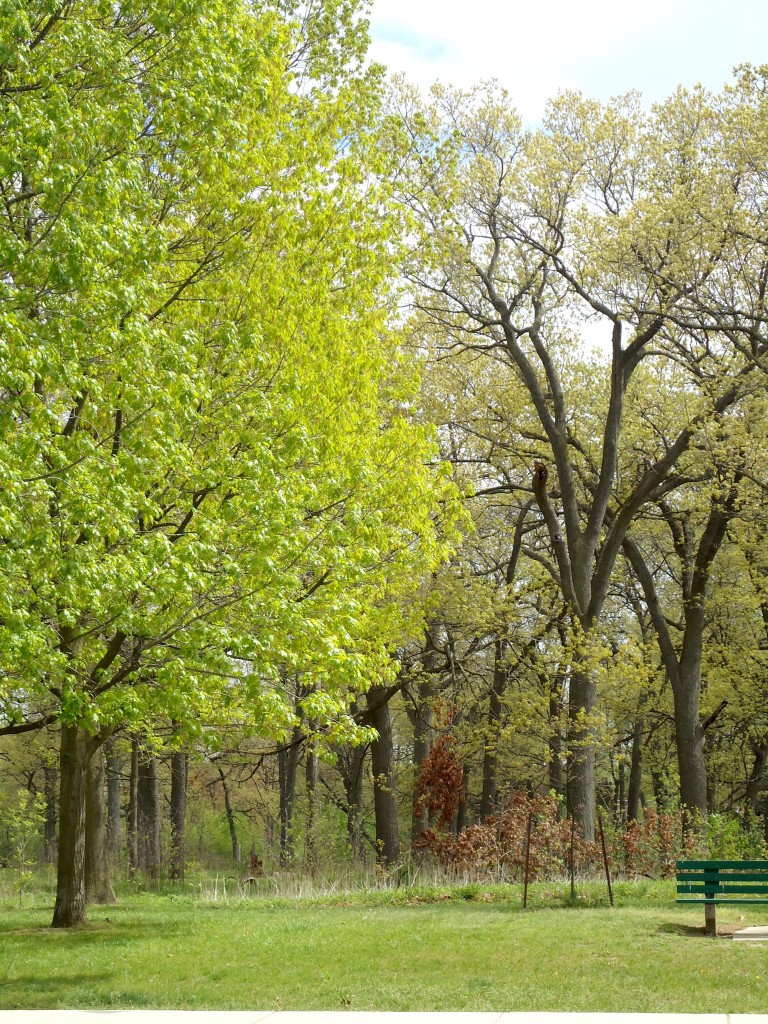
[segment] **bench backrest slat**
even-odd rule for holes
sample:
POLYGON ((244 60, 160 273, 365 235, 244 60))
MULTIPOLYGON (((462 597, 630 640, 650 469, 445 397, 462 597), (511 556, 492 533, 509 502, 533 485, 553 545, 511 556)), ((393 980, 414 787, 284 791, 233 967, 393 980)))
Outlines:
POLYGON ((743 870, 754 869, 768 872, 768 861, 705 861, 681 860, 676 862, 676 868, 677 872, 701 869, 718 870, 732 870, 730 869, 743 870))
POLYGON ((679 882, 699 882, 717 879, 725 883, 746 882, 768 882, 768 869, 764 872, 753 872, 714 873, 704 871, 700 872, 679 872, 676 877, 679 882))

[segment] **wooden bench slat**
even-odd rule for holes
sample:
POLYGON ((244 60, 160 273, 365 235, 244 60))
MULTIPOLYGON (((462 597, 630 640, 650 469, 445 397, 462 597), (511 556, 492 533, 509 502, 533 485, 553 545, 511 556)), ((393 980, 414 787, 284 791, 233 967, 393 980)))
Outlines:
POLYGON ((726 896, 731 893, 742 894, 761 894, 768 895, 768 885, 726 885, 721 882, 713 882, 709 884, 688 884, 678 885, 677 890, 680 893, 701 893, 726 896))
POLYGON ((682 860, 676 862, 676 869, 678 872, 692 869, 706 869, 710 870, 733 869, 758 869, 768 871, 768 861, 704 861, 682 860))
POLYGON ((736 872, 728 874, 719 873, 715 874, 708 872, 679 872, 676 877, 680 882, 690 882, 709 881, 716 877, 726 883, 751 881, 768 883, 768 871, 764 872, 748 871, 746 872, 736 872))
POLYGON ((706 904, 711 905, 719 904, 724 905, 763 905, 768 904, 768 899, 760 898, 750 898, 746 899, 736 898, 718 898, 692 897, 690 898, 677 898, 676 903, 706 904))

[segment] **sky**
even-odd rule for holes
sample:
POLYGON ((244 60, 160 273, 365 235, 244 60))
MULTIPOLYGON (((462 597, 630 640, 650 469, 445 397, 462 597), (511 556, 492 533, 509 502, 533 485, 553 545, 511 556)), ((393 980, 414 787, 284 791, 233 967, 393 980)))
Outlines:
POLYGON ((564 89, 575 89, 601 101, 637 88, 647 103, 663 100, 679 85, 690 87, 699 83, 716 92, 731 77, 732 68, 739 63, 768 63, 768 0, 514 0, 373 0, 371 16, 372 57, 426 90, 435 80, 465 86, 493 77, 511 92, 515 105, 529 123, 540 119, 547 99, 564 89))

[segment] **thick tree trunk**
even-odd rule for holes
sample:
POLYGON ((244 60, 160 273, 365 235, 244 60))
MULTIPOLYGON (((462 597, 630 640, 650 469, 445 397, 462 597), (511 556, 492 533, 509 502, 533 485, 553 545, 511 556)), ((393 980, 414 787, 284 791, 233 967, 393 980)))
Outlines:
POLYGON ((158 877, 161 857, 160 842, 161 827, 157 770, 157 761, 153 754, 144 752, 139 755, 137 786, 137 837, 138 867, 147 874, 150 880, 155 881, 158 877))
POLYGON ((169 868, 169 877, 173 880, 183 882, 185 873, 185 830, 188 774, 188 757, 185 752, 179 751, 173 754, 171 760, 171 779, 170 824, 171 844, 169 868))
POLYGON ((129 868, 131 872, 138 870, 139 864, 138 833, 138 806, 139 750, 138 741, 134 739, 131 745, 131 764, 129 780, 129 798, 127 814, 126 832, 129 868))
POLYGON ((703 621, 701 627, 693 637, 690 623, 686 623, 686 632, 683 655, 680 660, 679 676, 673 683, 675 729, 678 765, 680 780, 680 799, 685 815, 707 814, 707 777, 705 757, 704 732, 700 724, 701 654, 703 639, 703 621))
POLYGON ((644 722, 639 717, 634 724, 633 728, 630 773, 627 798, 626 821, 637 821, 640 809, 640 800, 642 777, 642 751, 644 722))
POLYGON ((294 744, 278 751, 280 834, 280 863, 282 867, 286 867, 292 862, 294 853, 293 838, 293 811, 294 807, 297 770, 301 749, 301 745, 297 740, 301 734, 294 730, 294 744))
POLYGON ((589 720, 594 710, 596 696, 594 683, 588 673, 575 666, 572 671, 569 690, 568 775, 568 807, 570 816, 575 820, 577 829, 582 838, 589 842, 595 841, 595 749, 592 725, 589 720))
POLYGON ((55 766, 46 764, 44 768, 44 787, 45 809, 44 832, 44 854, 46 863, 55 863, 57 854, 57 826, 58 818, 57 797, 58 775, 55 766))
POLYGON ((394 754, 390 708, 383 688, 373 687, 366 695, 371 724, 377 730, 378 738, 371 744, 376 834, 377 860, 382 866, 393 867, 400 858, 398 812, 395 787, 394 754))
POLYGON ((107 842, 109 856, 115 863, 119 862, 122 842, 121 827, 120 758, 115 752, 114 742, 110 742, 105 747, 107 783, 107 842))
POLYGON ((75 726, 62 725, 60 736, 60 808, 59 847, 57 877, 57 891, 52 927, 72 927, 86 922, 85 867, 86 823, 86 791, 89 750, 88 736, 85 731, 75 726))
POLYGON ((104 751, 101 747, 92 754, 88 764, 86 790, 86 838, 85 861, 85 889, 87 902, 101 904, 114 904, 116 900, 109 873, 105 804, 106 792, 106 776, 104 751))
POLYGON ((488 698, 487 731, 483 751, 481 800, 480 813, 483 819, 499 810, 498 767, 498 753, 499 731, 503 697, 507 682, 507 667, 506 663, 507 643, 501 638, 496 638, 493 679, 488 698))

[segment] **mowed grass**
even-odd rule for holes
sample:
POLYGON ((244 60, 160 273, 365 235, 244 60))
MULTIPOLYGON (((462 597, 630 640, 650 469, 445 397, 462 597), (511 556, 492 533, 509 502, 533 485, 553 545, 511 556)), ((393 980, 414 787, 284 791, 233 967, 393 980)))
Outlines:
MULTIPOLYGON (((132 896, 109 908, 91 908, 89 926, 71 931, 49 929, 50 908, 3 910, 0 914, 0 1009, 99 1008, 573 1011, 764 1012, 768 1006, 768 945, 703 937, 703 910, 675 906, 673 887, 620 885, 616 908, 600 905, 600 895, 581 907, 562 906, 566 887, 536 887, 529 909, 522 909, 519 891, 471 887, 456 893, 400 890, 301 902, 260 898, 215 903, 184 896, 132 896)), ((768 924, 768 907, 719 909, 718 924, 768 924)))

